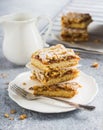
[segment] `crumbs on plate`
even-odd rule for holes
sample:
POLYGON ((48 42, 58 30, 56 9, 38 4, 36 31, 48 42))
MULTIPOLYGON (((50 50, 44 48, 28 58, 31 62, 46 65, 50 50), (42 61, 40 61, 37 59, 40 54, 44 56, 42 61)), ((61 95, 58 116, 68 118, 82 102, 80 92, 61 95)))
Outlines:
POLYGON ((24 83, 23 81, 22 85, 26 85, 25 81, 24 83))

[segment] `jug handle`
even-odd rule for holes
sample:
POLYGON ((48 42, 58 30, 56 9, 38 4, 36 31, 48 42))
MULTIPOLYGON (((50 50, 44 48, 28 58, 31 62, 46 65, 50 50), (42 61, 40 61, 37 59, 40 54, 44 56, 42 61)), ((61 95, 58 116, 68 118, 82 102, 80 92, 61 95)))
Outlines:
POLYGON ((52 26, 53 26, 52 22, 50 18, 46 16, 38 16, 37 19, 38 22, 40 19, 44 19, 45 18, 48 22, 49 24, 47 30, 44 35, 43 38, 43 46, 45 47, 49 47, 49 46, 46 42, 48 35, 51 34, 52 26))

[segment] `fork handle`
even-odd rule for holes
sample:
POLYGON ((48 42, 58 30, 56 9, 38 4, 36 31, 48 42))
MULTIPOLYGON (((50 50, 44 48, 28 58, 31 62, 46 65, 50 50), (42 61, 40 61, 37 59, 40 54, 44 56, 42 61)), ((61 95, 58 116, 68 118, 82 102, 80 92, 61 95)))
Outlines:
POLYGON ((86 110, 91 111, 95 109, 95 106, 85 105, 79 104, 72 102, 68 101, 64 101, 64 100, 52 97, 49 98, 59 101, 63 101, 62 102, 72 106, 78 109, 80 109, 84 110, 82 109, 86 110))

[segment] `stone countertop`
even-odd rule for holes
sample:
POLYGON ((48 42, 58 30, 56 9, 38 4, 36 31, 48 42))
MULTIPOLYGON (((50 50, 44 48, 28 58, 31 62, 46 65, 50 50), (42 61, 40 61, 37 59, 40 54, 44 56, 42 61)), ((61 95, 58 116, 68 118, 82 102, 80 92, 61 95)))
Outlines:
MULTIPOLYGON (((89 104, 96 106, 96 108, 93 112, 83 111, 77 110, 69 112, 56 114, 44 114, 32 111, 27 110, 22 108, 9 98, 7 90, 7 84, 12 80, 20 73, 28 70, 28 69, 22 66, 17 66, 7 61, 3 55, 2 50, 2 40, 3 42, 2 31, 0 34, 0 75, 3 73, 3 74, 7 75, 3 77, 0 76, 0 126, 0 130, 21 130, 19 129, 26 130, 57 130, 102 130, 103 128, 103 56, 101 55, 97 55, 80 53, 81 59, 80 64, 82 64, 81 69, 80 67, 81 70, 89 75, 93 76, 96 80, 98 84, 99 88, 99 91, 97 95, 94 100, 89 104), (10 119, 4 117, 4 113, 9 113, 11 109, 14 109, 18 112, 15 114, 10 116, 14 117, 14 120, 8 120, 10 119), (98 69, 92 68, 90 67, 93 62, 95 62, 96 60, 99 64, 99 68, 98 69), (19 115, 24 113, 25 113, 27 114, 28 118, 24 120, 19 120, 19 115)), ((53 7, 49 8, 51 12, 54 10, 57 12, 62 7, 64 3, 64 0, 58 1, 58 2, 53 0, 49 3, 47 0, 43 0, 42 4, 40 0, 36 1, 33 4, 33 0, 30 0, 29 7, 28 6, 28 2, 27 0, 23 0, 20 2, 16 0, 3 0, 5 1, 0 1, 0 15, 6 14, 13 11, 18 11, 22 10, 23 5, 23 9, 28 11, 28 10, 33 12, 34 8, 36 8, 36 10, 44 10, 44 14, 47 11, 41 5, 42 9, 40 8, 40 4, 45 5, 45 4, 49 6, 52 5, 53 7), (36 7, 35 3, 36 4, 38 5, 36 7), (52 3, 54 2, 55 4, 52 3)), ((55 11, 54 14, 50 13, 51 17, 53 17, 53 15, 55 15, 55 11)))

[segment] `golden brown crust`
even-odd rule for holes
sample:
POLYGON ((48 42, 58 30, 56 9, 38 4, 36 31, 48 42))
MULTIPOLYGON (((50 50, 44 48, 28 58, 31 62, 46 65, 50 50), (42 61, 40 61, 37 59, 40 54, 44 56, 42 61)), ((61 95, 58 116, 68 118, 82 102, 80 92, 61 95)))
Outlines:
POLYGON ((39 91, 47 90, 54 91, 55 90, 56 91, 60 89, 63 90, 68 90, 66 91, 70 90, 74 90, 74 91, 78 89, 79 88, 81 88, 81 84, 80 86, 77 82, 70 82, 66 81, 68 82, 57 83, 59 84, 50 85, 44 86, 46 85, 39 86, 35 86, 33 87, 35 91, 36 90, 41 90, 39 91))
POLYGON ((59 90, 57 91, 50 91, 52 92, 48 91, 44 91, 40 92, 34 91, 34 95, 40 96, 41 95, 49 97, 59 97, 66 98, 70 98, 74 97, 77 93, 77 91, 69 90, 71 91, 59 90))
POLYGON ((78 83, 74 82, 69 83, 71 82, 66 82, 64 83, 57 84, 55 85, 43 86, 39 87, 41 86, 34 86, 34 95, 41 95, 53 97, 61 97, 70 98, 77 94, 77 89, 81 87, 78 83))
POLYGON ((62 40, 67 41, 75 41, 73 42, 82 41, 87 41, 89 36, 88 35, 87 30, 79 29, 75 29, 67 28, 69 29, 63 28, 61 32, 61 36, 62 40))
POLYGON ((90 25, 88 24, 92 22, 92 19, 90 15, 88 14, 78 13, 72 12, 67 13, 66 15, 62 16, 61 21, 63 27, 72 28, 87 28, 87 26, 90 25))
POLYGON ((50 70, 56 70, 62 68, 66 67, 64 68, 68 67, 72 67, 77 65, 80 59, 81 58, 77 58, 73 59, 69 59, 68 61, 62 61, 59 63, 55 63, 47 65, 44 65, 43 63, 36 59, 31 59, 31 65, 36 67, 40 69, 41 70, 45 71, 46 72, 50 70))
POLYGON ((66 81, 72 80, 73 79, 79 76, 79 71, 74 71, 76 72, 73 72, 69 74, 65 74, 65 75, 61 77, 59 76, 55 78, 51 78, 47 77, 49 78, 43 76, 43 77, 39 75, 38 76, 33 74, 32 77, 33 80, 33 75, 35 80, 35 76, 43 85, 51 85, 59 83, 66 81))
POLYGON ((76 55, 72 49, 66 49, 63 45, 59 44, 56 45, 49 48, 47 48, 37 51, 32 55, 31 60, 31 62, 33 65, 32 61, 34 60, 38 60, 39 61, 44 65, 50 65, 54 63, 59 63, 63 61, 68 61, 70 59, 75 59, 73 60, 78 59, 79 60, 80 59, 79 56, 76 55))
POLYGON ((74 42, 78 43, 79 42, 84 42, 88 41, 88 37, 80 37, 76 38, 72 37, 61 37, 62 42, 63 41, 70 42, 74 42))

